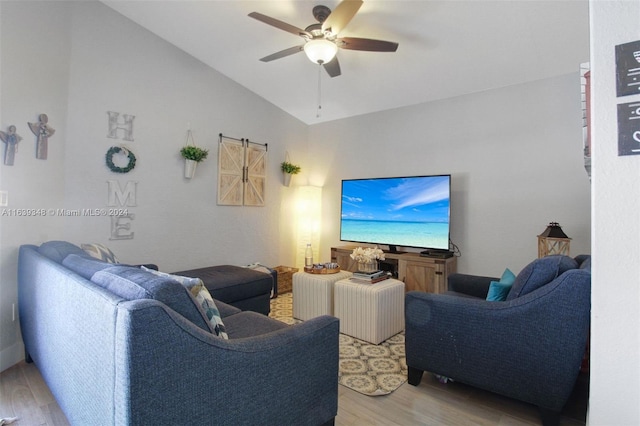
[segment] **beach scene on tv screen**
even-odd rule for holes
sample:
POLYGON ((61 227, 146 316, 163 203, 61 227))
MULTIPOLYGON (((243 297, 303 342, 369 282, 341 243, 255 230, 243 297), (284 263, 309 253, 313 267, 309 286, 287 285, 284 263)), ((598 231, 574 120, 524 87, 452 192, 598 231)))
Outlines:
POLYGON ((412 247, 419 247, 448 249, 449 245, 450 176, 429 176, 425 177, 391 178, 356 180, 346 180, 342 182, 341 240, 346 241, 365 242, 412 247))

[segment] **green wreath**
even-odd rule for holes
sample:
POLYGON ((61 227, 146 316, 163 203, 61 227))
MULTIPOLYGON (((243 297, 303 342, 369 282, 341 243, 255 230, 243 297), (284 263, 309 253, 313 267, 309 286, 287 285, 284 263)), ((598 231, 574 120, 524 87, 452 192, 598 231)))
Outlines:
POLYGON ((118 173, 127 173, 132 170, 135 166, 136 162, 136 158, 132 151, 121 147, 113 146, 107 151, 106 156, 106 164, 109 169, 113 172, 118 173), (114 164, 112 160, 113 155, 122 152, 128 157, 129 161, 126 167, 119 167, 114 164))

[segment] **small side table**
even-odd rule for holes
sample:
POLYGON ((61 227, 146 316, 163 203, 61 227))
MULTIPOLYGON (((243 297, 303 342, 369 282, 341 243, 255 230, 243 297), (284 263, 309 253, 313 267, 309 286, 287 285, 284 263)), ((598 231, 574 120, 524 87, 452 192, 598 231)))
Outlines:
POLYGON ((341 271, 334 274, 314 274, 303 272, 298 272, 294 274, 292 279, 293 303, 293 317, 302 320, 307 320, 322 315, 333 315, 334 299, 334 283, 340 280, 351 277, 352 273, 348 271, 341 271))
POLYGON ((335 283, 334 292, 334 315, 340 319, 340 332, 371 343, 377 344, 400 332, 404 329, 404 309, 405 285, 401 280, 389 279, 373 284, 363 284, 354 282, 348 279, 344 279, 335 283))

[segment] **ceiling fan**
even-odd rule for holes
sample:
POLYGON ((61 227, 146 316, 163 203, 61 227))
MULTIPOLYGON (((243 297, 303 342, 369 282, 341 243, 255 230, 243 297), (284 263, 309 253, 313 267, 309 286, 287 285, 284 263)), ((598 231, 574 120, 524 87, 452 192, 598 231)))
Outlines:
POLYGON ((248 16, 267 24, 301 37, 305 40, 304 44, 292 47, 261 58, 260 61, 267 62, 288 56, 304 50, 307 56, 312 62, 322 65, 332 78, 341 75, 340 66, 336 55, 338 48, 353 50, 380 52, 395 52, 398 47, 398 43, 387 41, 350 37, 338 37, 339 34, 353 18, 360 8, 363 2, 362 0, 343 0, 332 12, 328 7, 320 5, 314 7, 312 11, 314 18, 319 22, 302 29, 279 20, 253 11, 248 16))

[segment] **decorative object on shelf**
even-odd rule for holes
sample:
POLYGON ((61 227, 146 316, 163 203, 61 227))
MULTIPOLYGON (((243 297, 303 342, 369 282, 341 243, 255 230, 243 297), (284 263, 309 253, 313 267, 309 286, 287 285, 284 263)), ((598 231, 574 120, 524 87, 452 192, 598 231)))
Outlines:
POLYGON ((281 163, 281 169, 283 173, 284 183, 285 186, 288 187, 290 186, 292 175, 300 173, 301 167, 292 163, 288 159, 288 154, 286 155, 287 159, 281 163))
POLYGON ((325 263, 321 264, 314 264, 310 267, 305 266, 304 269, 305 272, 315 274, 333 274, 337 273, 341 271, 340 266, 336 263, 325 263))
POLYGON ((180 152, 183 158, 185 158, 185 177, 190 179, 193 178, 197 164, 207 158, 208 154, 208 150, 197 147, 195 144, 192 133, 190 128, 188 128, 186 138, 185 145, 180 152))
POLYGON ((48 124, 48 116, 45 114, 40 114, 38 123, 28 123, 28 125, 31 130, 37 138, 36 153, 36 158, 46 160, 48 152, 48 138, 52 136, 55 132, 55 129, 51 128, 48 124))
POLYGON ((378 262, 376 261, 371 261, 369 262, 358 262, 358 272, 363 272, 367 273, 374 272, 378 270, 378 262))
POLYGON ((250 141, 246 139, 236 139, 219 134, 218 171, 218 192, 217 205, 248 206, 265 206, 267 157, 268 144, 263 144, 250 141))
POLYGON ((106 164, 109 169, 113 172, 118 173, 127 173, 135 167, 136 163, 136 158, 133 152, 127 148, 123 146, 112 146, 107 152, 105 156, 106 164), (124 167, 120 167, 115 165, 113 161, 113 156, 117 154, 122 154, 128 158, 128 164, 124 167))
POLYGON ((378 270, 378 260, 385 260, 385 254, 381 249, 377 248, 368 248, 356 247, 350 256, 353 259, 358 263, 358 272, 373 272, 378 270))
POLYGON ((23 138, 17 134, 15 125, 10 125, 7 130, 7 132, 0 131, 0 139, 5 143, 4 158, 4 164, 10 166, 14 165, 15 154, 18 150, 18 144, 23 138))
POLYGON ((541 258, 550 255, 560 254, 569 256, 570 250, 570 238, 563 232, 560 226, 557 222, 550 222, 544 232, 538 235, 538 257, 541 258))

